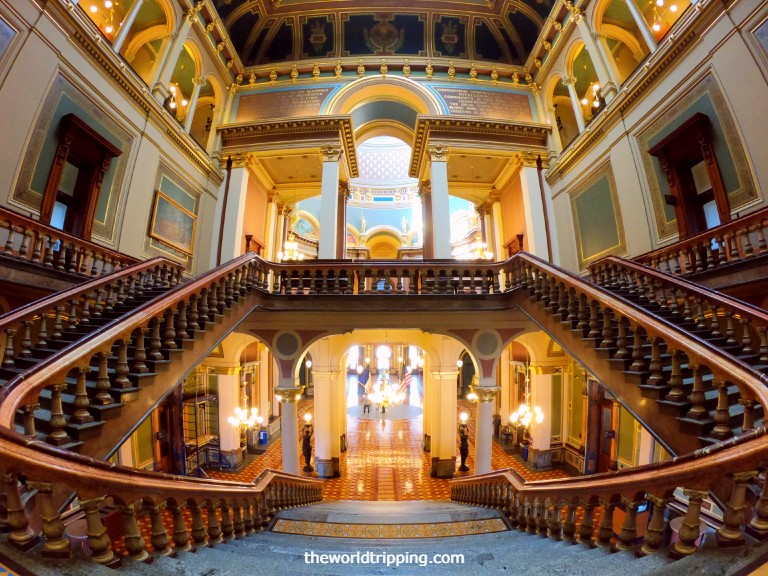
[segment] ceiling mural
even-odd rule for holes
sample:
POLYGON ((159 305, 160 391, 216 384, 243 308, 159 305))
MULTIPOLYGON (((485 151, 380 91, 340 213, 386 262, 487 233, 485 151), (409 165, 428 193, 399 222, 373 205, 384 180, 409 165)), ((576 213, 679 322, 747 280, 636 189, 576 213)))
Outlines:
POLYGON ((276 2, 272 0, 212 0, 245 67, 296 60, 369 56, 403 56, 465 59, 524 66, 555 0, 512 0, 489 2, 485 0, 466 0, 462 2, 373 0, 364 4, 340 2, 338 8, 329 9, 328 4, 299 0, 276 2))

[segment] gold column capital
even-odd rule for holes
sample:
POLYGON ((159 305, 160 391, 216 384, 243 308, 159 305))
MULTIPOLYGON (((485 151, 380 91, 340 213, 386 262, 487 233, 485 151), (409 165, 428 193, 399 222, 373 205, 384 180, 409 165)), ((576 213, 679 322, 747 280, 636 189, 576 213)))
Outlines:
POLYGON ((280 387, 278 386, 273 389, 275 395, 279 402, 284 403, 296 404, 304 393, 306 386, 286 387, 280 387))
POLYGON ((431 194, 431 180, 422 180, 419 184, 419 193, 422 197, 427 196, 431 194))
POLYGON ((447 161, 448 152, 449 152, 447 144, 442 142, 430 142, 427 146, 427 150, 429 154, 432 161, 440 161, 442 162, 447 161))
POLYGON ((501 391, 501 387, 496 386, 490 387, 486 386, 482 386, 470 385, 470 391, 477 395, 477 401, 482 403, 491 402, 499 395, 501 391))
POLYGON ((320 149, 322 157, 322 162, 338 162, 340 158, 343 151, 342 147, 339 142, 329 142, 321 145, 320 149))

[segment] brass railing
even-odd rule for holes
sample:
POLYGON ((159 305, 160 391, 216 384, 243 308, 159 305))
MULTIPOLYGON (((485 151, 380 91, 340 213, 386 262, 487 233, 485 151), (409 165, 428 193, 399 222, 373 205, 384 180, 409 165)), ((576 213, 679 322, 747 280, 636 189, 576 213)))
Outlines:
POLYGON ((713 270, 725 265, 748 260, 768 252, 766 237, 768 226, 768 207, 670 245, 635 257, 635 261, 669 274, 678 275, 685 275, 713 270))
POLYGON ((1 254, 19 261, 70 274, 88 277, 96 277, 117 271, 126 266, 138 262, 138 259, 82 239, 7 209, 0 207, 0 243, 3 247, 1 254))

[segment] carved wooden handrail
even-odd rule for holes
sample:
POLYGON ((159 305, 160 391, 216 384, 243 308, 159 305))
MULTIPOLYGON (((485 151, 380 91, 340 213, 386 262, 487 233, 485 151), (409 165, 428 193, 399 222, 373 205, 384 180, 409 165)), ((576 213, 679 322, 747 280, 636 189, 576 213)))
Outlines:
POLYGON ((741 355, 751 355, 756 353, 760 364, 768 364, 768 313, 763 309, 679 277, 660 272, 650 267, 618 257, 610 256, 594 263, 589 268, 593 282, 622 294, 626 294, 627 298, 651 307, 656 307, 678 320, 680 324, 687 325, 696 330, 722 336, 728 345, 736 345, 741 355))
POLYGON ((136 263, 138 259, 82 239, 0 206, 0 242, 4 247, 0 254, 23 261, 66 273, 89 277, 95 277, 116 271, 128 265, 136 263))
POLYGON ((726 223, 672 244, 635 257, 636 261, 669 274, 684 275, 712 270, 724 265, 749 259, 768 252, 768 245, 766 239, 768 224, 768 208, 764 208, 726 223))

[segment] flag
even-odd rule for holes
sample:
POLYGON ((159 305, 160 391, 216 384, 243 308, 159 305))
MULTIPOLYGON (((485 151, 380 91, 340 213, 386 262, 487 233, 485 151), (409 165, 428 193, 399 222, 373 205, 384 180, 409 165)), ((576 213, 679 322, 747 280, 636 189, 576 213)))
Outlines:
POLYGON ((408 391, 409 387, 412 382, 413 378, 412 377, 411 372, 404 368, 402 372, 403 374, 399 390, 399 393, 404 393, 408 391))
POLYGON ((369 392, 369 388, 367 384, 370 378, 370 367, 366 366, 364 370, 358 375, 358 382, 359 388, 363 389, 365 394, 369 392))

